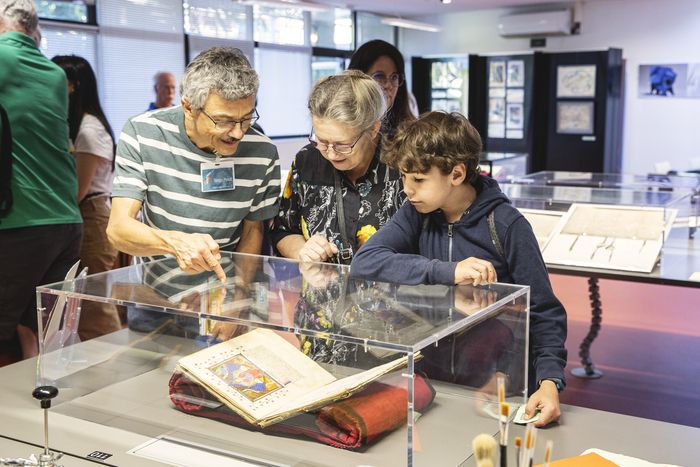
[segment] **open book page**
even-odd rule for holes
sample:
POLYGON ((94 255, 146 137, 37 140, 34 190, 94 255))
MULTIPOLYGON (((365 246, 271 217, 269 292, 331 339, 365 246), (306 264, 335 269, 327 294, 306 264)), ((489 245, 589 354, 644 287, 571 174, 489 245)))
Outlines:
POLYGON ((293 402, 294 406, 286 413, 281 413, 267 424, 275 423, 302 410, 311 410, 322 407, 333 401, 348 397, 371 382, 377 379, 383 375, 395 369, 406 365, 407 357, 402 357, 387 363, 337 380, 317 389, 293 402))
POLYGON ((178 363, 183 370, 215 395, 223 402, 251 423, 257 423, 275 413, 287 411, 295 400, 318 388, 335 381, 335 377, 280 336, 271 330, 257 329, 238 337, 213 346, 181 359, 178 363))

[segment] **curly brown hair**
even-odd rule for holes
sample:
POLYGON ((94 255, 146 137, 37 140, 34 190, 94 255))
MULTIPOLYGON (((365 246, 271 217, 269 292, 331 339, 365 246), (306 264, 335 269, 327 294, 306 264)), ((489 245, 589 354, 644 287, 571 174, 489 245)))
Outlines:
POLYGON ((422 114, 417 120, 403 123, 392 140, 383 140, 382 161, 400 171, 412 173, 428 173, 434 165, 445 175, 449 174, 456 165, 464 163, 467 169, 466 183, 474 183, 479 174, 478 165, 482 147, 482 141, 479 134, 466 117, 457 112, 449 113, 434 111, 422 114))

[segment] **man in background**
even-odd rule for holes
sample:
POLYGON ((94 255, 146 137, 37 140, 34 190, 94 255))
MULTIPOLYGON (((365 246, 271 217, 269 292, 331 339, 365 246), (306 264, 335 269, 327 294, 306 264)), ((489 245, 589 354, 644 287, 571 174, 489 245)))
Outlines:
POLYGON ((4 167, 3 181, 9 174, 12 205, 0 220, 0 361, 0 365, 19 357, 20 341, 23 357, 36 354, 36 304, 35 287, 63 280, 70 267, 78 261, 82 232, 82 221, 77 202, 77 177, 74 159, 68 152, 68 94, 65 74, 62 69, 46 58, 37 47, 34 37, 38 26, 37 12, 32 0, 0 0, 0 101, 7 112, 12 145, 12 168, 4 167))
POLYGON ((152 110, 169 107, 173 106, 176 93, 176 88, 177 84, 175 76, 171 73, 167 72, 159 72, 154 75, 154 90, 156 94, 155 102, 151 102, 147 110, 152 110))

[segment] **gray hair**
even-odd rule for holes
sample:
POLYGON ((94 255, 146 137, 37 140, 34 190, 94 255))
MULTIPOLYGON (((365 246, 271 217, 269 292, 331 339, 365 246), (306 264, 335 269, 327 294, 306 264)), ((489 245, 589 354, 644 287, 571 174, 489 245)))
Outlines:
POLYGON ((378 121, 382 119, 387 110, 385 98, 381 88, 371 77, 358 70, 348 70, 341 74, 326 77, 318 81, 313 88, 308 101, 308 107, 312 116, 321 119, 339 122, 362 131, 369 129, 378 121))
POLYGON ((30 36, 34 34, 38 26, 38 17, 33 0, 0 0, 0 23, 5 31, 11 30, 22 32, 30 36))
POLYGON ((226 100, 233 101, 243 99, 257 94, 259 83, 257 74, 241 50, 234 48, 227 48, 215 47, 202 52, 188 65, 181 82, 180 91, 181 96, 188 101, 193 109, 202 110, 210 93, 214 92, 226 100))

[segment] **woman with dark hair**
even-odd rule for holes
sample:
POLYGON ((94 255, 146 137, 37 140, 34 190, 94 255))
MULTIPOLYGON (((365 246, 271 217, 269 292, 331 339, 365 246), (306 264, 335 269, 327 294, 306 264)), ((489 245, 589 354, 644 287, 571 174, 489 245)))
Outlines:
POLYGON ((388 136, 392 136, 400 123, 409 120, 415 120, 415 116, 411 111, 409 97, 405 80, 405 68, 403 56, 397 48, 391 44, 382 40, 371 40, 362 45, 353 53, 348 69, 354 69, 359 70, 369 75, 380 84, 385 96, 388 109, 382 123, 382 132, 388 136))
MULTIPOLYGON (((106 229, 110 213, 110 198, 114 173, 115 146, 113 132, 100 105, 95 75, 88 61, 78 55, 54 56, 52 61, 63 69, 67 77, 69 97, 69 111, 68 115, 70 146, 75 158, 78 177, 78 201, 84 224, 84 231, 80 255, 82 266, 87 267, 90 274, 107 271, 113 268, 117 253, 107 239, 106 229)), ((115 306, 90 302, 83 305, 79 327, 80 336, 84 339, 95 337, 120 329, 121 323, 115 306)))

